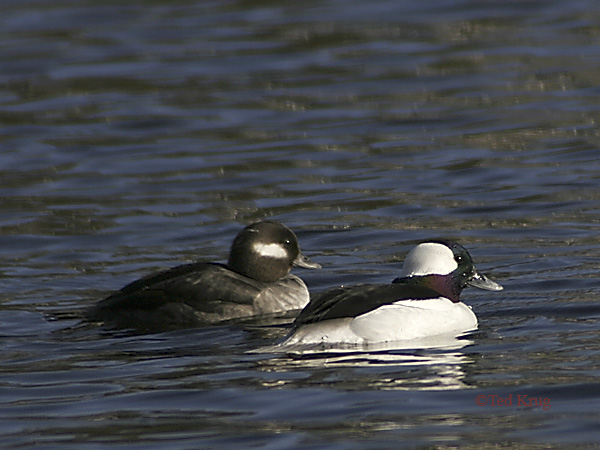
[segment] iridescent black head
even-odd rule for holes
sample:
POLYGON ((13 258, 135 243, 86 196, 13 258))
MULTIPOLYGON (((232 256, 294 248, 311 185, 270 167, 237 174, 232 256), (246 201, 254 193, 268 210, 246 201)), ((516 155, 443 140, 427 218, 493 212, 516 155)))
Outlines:
POLYGON ((436 240, 421 243, 409 252, 405 259, 401 277, 394 282, 399 282, 403 279, 408 279, 431 288, 455 302, 459 301, 460 294, 466 286, 471 286, 486 290, 497 291, 503 290, 502 286, 483 275, 479 273, 468 251, 458 243, 447 240, 436 240))
POLYGON ((288 274, 293 266, 308 268, 320 268, 320 265, 311 261, 301 253, 296 235, 287 227, 279 223, 270 221, 263 221, 251 224, 242 230, 236 237, 232 245, 228 263, 228 267, 232 270, 255 280, 267 282, 273 282, 288 274))

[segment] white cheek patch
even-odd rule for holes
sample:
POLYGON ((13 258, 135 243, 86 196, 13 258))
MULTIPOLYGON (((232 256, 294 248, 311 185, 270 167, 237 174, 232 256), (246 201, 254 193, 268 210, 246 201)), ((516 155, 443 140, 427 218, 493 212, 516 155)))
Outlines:
POLYGON ((455 260, 453 253, 449 248, 442 244, 436 243, 422 243, 409 252, 405 259, 401 276, 421 276, 434 274, 443 275, 449 274, 459 267, 455 260))
POLYGON ((288 254, 286 250, 282 245, 274 243, 269 244, 259 243, 255 243, 253 246, 254 251, 264 257, 279 258, 283 259, 288 258, 288 254))

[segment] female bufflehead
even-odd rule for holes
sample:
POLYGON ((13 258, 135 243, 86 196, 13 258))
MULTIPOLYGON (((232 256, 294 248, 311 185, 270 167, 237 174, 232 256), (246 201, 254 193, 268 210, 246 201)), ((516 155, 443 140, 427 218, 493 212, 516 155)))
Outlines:
POLYGON ((91 320, 100 320, 115 326, 151 329, 164 329, 198 325, 257 315, 283 312, 304 307, 309 302, 309 294, 305 283, 298 277, 290 273, 292 266, 320 269, 320 265, 311 261, 301 253, 296 235, 284 225, 269 220, 250 224, 238 234, 233 242, 227 264, 204 262, 199 262, 183 265, 158 273, 150 275, 133 282, 101 301, 89 313, 91 320))
POLYGON ((289 345, 300 344, 364 344, 427 338, 438 335, 458 335, 477 328, 477 319, 471 308, 460 302, 460 293, 467 285, 498 292, 503 287, 478 272, 467 250, 459 244, 449 241, 439 240, 421 243, 408 253, 403 265, 402 275, 388 285, 368 284, 335 288, 312 299, 295 320, 293 333, 279 346, 284 348, 289 345))

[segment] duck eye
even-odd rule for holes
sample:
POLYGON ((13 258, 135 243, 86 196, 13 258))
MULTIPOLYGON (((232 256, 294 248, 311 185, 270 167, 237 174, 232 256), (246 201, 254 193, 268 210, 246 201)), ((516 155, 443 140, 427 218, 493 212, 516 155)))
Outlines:
POLYGON ((285 245, 290 245, 291 243, 292 242, 288 239, 287 238, 284 242, 285 245))
POLYGON ((457 255, 455 256, 455 260, 459 265, 463 260, 463 259, 461 255, 457 255))

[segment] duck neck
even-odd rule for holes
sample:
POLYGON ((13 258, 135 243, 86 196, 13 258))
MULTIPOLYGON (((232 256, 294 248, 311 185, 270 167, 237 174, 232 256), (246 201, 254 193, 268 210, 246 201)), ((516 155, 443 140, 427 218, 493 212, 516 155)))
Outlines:
POLYGON ((444 275, 431 274, 433 275, 414 276, 406 278, 407 283, 423 286, 433 290, 442 296, 447 298, 456 303, 460 302, 460 293, 462 292, 462 288, 452 274, 444 275))

